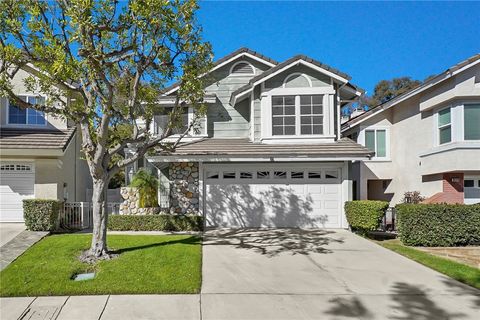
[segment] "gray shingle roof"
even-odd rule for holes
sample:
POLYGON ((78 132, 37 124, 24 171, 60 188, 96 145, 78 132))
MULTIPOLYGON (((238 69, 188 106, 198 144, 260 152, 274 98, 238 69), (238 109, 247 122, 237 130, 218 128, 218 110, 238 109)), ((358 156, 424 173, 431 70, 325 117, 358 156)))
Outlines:
POLYGON ((301 144, 271 144, 255 143, 251 142, 247 139, 225 139, 207 138, 196 142, 184 143, 178 146, 173 153, 163 152, 158 155, 191 156, 266 156, 272 157, 285 156, 289 157, 294 156, 312 156, 330 158, 334 159, 337 158, 362 157, 366 158, 374 155, 370 150, 362 146, 347 138, 331 143, 301 144))
POLYGON ((74 127, 64 130, 36 129, 1 128, 0 133, 0 149, 59 149, 64 150, 74 135, 75 131, 74 127))

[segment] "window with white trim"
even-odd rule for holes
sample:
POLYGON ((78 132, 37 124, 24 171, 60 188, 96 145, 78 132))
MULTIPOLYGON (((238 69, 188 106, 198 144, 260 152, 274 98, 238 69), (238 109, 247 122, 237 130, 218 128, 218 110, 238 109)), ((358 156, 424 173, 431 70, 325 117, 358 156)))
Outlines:
POLYGON ((441 145, 452 141, 451 115, 451 109, 450 107, 439 111, 438 114, 438 143, 441 145))
POLYGON ((387 130, 385 129, 370 128, 365 130, 365 147, 375 152, 375 158, 387 158, 387 130))
POLYGON ((323 128, 324 117, 323 110, 323 95, 286 95, 284 96, 272 96, 272 136, 284 136, 307 135, 322 135, 324 131, 323 128))
MULTIPOLYGON (((33 125, 46 125, 46 122, 44 113, 30 108, 21 108, 15 105, 14 101, 9 101, 8 110, 8 124, 33 125)), ((29 104, 44 104, 44 98, 40 97, 23 95, 18 97, 29 104)))
POLYGON ((464 140, 480 140, 480 104, 464 104, 464 140))

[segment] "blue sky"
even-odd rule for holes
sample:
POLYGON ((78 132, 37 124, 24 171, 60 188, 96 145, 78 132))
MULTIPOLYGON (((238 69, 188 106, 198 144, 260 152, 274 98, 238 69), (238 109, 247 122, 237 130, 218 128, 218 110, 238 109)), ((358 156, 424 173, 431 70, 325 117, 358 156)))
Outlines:
POLYGON ((367 90, 370 95, 375 85, 379 80, 402 76, 408 76, 422 80, 432 74, 439 73, 458 62, 480 52, 480 2, 329 2, 250 2, 200 1, 199 20, 203 27, 205 39, 211 42, 217 59, 243 46, 248 47, 279 61, 282 61, 296 54, 302 53, 347 73, 352 76, 352 82, 367 90))

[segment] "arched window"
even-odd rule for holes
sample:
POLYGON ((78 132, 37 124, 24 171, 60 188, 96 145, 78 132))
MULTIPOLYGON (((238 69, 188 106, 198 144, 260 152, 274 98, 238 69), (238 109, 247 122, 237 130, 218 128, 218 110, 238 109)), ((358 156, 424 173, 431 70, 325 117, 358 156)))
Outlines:
POLYGON ((253 75, 255 74, 253 66, 249 63, 244 61, 240 61, 233 65, 230 71, 230 74, 237 75, 253 75))
POLYGON ((311 80, 305 75, 300 73, 292 73, 285 78, 283 85, 283 87, 288 88, 313 87, 312 86, 311 80))

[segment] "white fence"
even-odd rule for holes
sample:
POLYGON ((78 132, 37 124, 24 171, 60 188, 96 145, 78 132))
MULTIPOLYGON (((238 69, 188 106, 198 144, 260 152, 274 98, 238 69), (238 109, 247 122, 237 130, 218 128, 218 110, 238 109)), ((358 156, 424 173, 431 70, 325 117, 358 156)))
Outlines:
MULTIPOLYGON (((60 215, 60 219, 59 224, 62 229, 87 229, 92 227, 93 223, 93 215, 92 204, 89 202, 66 202, 62 211, 60 215)), ((107 214, 119 214, 120 203, 107 203, 107 214)))

